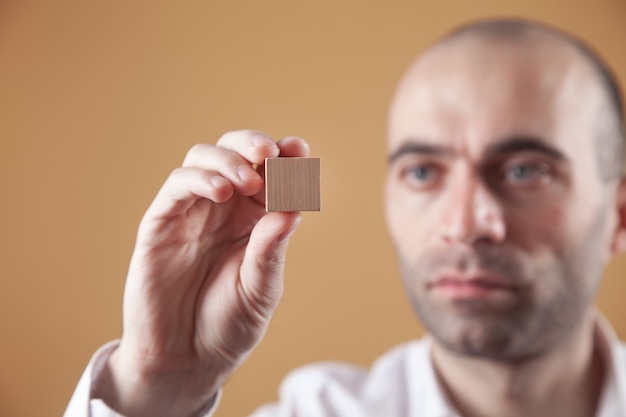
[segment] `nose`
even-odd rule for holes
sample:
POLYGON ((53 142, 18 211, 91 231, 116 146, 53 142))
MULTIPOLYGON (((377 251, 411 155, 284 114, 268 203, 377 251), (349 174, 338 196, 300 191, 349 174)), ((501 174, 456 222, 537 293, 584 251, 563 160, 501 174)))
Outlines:
POLYGON ((469 174, 460 179, 445 202, 446 206, 443 212, 442 238, 447 243, 462 243, 470 245, 480 242, 491 243, 500 243, 504 241, 506 234, 505 222, 501 205, 497 199, 476 175, 469 174))

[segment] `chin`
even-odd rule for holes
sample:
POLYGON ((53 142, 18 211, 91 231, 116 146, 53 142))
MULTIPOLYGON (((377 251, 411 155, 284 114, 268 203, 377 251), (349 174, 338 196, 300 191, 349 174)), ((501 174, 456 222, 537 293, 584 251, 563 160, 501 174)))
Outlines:
POLYGON ((530 344, 524 343, 524 333, 514 320, 507 319, 505 315, 478 313, 473 309, 474 314, 464 315, 438 314, 422 317, 422 322, 434 339, 441 345, 447 349, 458 354, 493 360, 509 361, 520 360, 532 356, 530 344))

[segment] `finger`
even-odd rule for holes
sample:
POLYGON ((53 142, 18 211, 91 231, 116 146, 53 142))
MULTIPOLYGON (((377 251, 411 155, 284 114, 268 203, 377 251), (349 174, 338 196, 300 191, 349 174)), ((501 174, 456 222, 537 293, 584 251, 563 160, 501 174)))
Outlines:
POLYGON ((294 136, 290 136, 280 140, 277 144, 280 150, 280 157, 308 157, 310 152, 310 147, 308 143, 303 139, 299 137, 294 136))
POLYGON ((240 270, 240 288, 242 299, 251 312, 267 318, 277 306, 283 291, 283 273, 287 248, 289 239, 301 221, 301 214, 297 212, 289 213, 268 213, 260 220, 252 231, 240 270))
POLYGON ((184 212, 197 200, 201 198, 205 198, 218 203, 224 202, 232 196, 234 189, 232 183, 215 171, 191 167, 182 167, 174 170, 163 185, 146 213, 146 217, 160 217, 177 215, 184 212))
POLYGON ((237 192, 243 195, 252 195, 260 191, 263 185, 263 179, 258 173, 244 157, 236 152, 222 147, 206 144, 197 144, 190 149, 183 163, 183 167, 194 167, 217 172, 223 177, 230 181, 235 188, 237 192))
MULTIPOLYGON (((277 145, 280 150, 280 157, 305 157, 309 156, 310 150, 309 144, 301 138, 294 136, 289 136, 277 142, 277 145)), ((253 198, 261 204, 265 204, 265 196, 264 189, 255 194, 253 198)), ((256 170, 262 178, 265 179, 265 169, 263 165, 259 165, 256 170)))
POLYGON ((254 130, 239 130, 225 133, 217 142, 216 146, 236 152, 252 163, 256 164, 260 164, 264 162, 265 158, 278 156, 279 149, 276 143, 267 135, 262 132, 254 130))

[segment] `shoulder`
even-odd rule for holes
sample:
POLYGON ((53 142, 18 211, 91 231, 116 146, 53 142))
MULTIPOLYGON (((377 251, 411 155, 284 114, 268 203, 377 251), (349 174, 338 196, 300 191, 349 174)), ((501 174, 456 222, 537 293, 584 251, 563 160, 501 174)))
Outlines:
POLYGON ((369 369, 340 362, 323 362, 309 365, 296 369, 287 376, 283 382, 282 387, 299 387, 303 384, 309 387, 318 387, 322 389, 329 385, 342 387, 347 390, 356 391, 379 378, 383 378, 388 381, 389 374, 396 374, 406 369, 407 362, 416 355, 420 355, 421 351, 426 354, 425 340, 418 340, 405 343, 394 347, 378 358, 369 369))
POLYGON ((264 410, 274 412, 260 415, 289 415, 324 416, 331 415, 352 416, 356 417, 376 415, 395 416, 403 412, 410 385, 408 372, 420 372, 418 364, 428 362, 428 344, 426 340, 418 340, 399 345, 389 350, 375 361, 369 369, 339 362, 325 362, 313 364, 297 369, 289 374, 283 381, 280 388, 280 402, 264 410))

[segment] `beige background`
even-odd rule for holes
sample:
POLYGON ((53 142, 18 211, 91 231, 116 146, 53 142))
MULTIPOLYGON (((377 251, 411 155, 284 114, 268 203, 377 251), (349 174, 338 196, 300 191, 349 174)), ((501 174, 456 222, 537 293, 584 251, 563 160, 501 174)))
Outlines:
MULTIPOLYGON (((347 360, 364 366, 393 344, 422 334, 403 296, 392 251, 383 224, 380 197, 385 164, 383 148, 385 111, 394 85, 404 68, 422 48, 449 28, 469 18, 508 14, 536 17, 578 33, 594 44, 626 80, 626 4, 625 0, 553 1, 416 1, 394 2, 352 1, 126 1, 88 2, 76 0, 40 1, 0 1, 0 280, 0 416, 61 415, 86 362, 99 345, 120 335, 121 303, 124 279, 138 221, 164 178, 182 159, 188 147, 197 142, 213 142, 228 129, 261 128, 276 138, 295 133, 311 141, 313 154, 322 158, 323 212, 307 214, 293 241, 288 262, 286 294, 266 339, 226 387, 219 416, 242 416, 275 397, 280 378, 296 366, 318 360, 347 360)), ((622 337, 626 338, 624 259, 611 265, 599 302, 622 337)))

